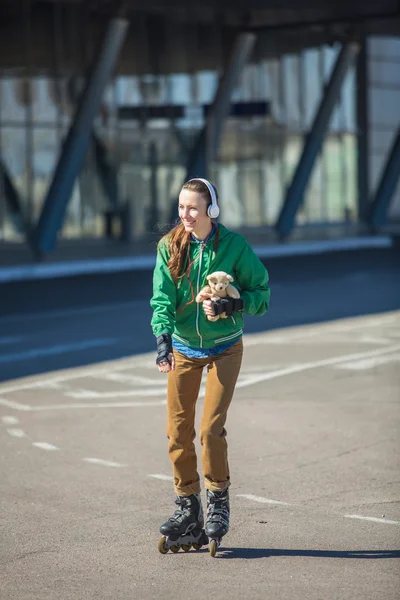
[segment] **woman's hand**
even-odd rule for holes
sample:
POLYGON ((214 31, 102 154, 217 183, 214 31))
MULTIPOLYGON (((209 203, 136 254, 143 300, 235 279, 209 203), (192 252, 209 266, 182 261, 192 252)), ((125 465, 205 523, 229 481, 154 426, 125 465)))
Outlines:
POLYGON ((207 317, 211 316, 211 317, 215 316, 211 300, 206 300, 204 301, 203 302, 203 308, 204 312, 207 317))
POLYGON ((168 354, 168 360, 171 362, 162 362, 157 365, 158 367, 159 372, 166 373, 170 371, 174 371, 175 369, 175 359, 173 353, 168 354))
POLYGON ((215 316, 214 311, 212 305, 212 301, 216 301, 220 299, 217 295, 210 293, 202 293, 202 296, 204 299, 202 303, 203 305, 203 309, 206 316, 215 316))
POLYGON ((175 361, 172 348, 172 338, 170 334, 164 333, 157 337, 157 349, 158 353, 157 356, 156 363, 160 372, 166 373, 172 370, 175 370, 175 361))

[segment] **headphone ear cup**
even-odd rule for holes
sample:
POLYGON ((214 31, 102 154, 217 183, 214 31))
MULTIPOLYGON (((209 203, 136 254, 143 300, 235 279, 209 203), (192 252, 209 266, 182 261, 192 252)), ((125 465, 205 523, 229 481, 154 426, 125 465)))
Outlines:
POLYGON ((207 211, 208 216, 211 218, 217 218, 219 215, 219 207, 211 204, 208 208, 207 211))

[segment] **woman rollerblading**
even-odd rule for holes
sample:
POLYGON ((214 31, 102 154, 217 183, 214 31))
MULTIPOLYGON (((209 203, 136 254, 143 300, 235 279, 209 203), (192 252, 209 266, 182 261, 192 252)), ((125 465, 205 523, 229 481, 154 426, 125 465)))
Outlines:
POLYGON ((160 552, 187 550, 191 544, 196 547, 209 541, 203 531, 203 517, 199 514, 201 483, 195 445, 195 412, 204 369, 207 374, 203 411, 199 433, 202 450, 202 469, 208 500, 207 531, 211 541, 210 550, 213 556, 229 526, 229 502, 227 489, 231 485, 225 424, 241 366, 243 351, 243 313, 250 315, 262 315, 268 310, 270 294, 267 270, 244 237, 216 222, 219 215, 218 193, 214 185, 205 179, 194 178, 184 184, 179 195, 179 223, 158 242, 156 264, 153 275, 153 295, 150 302, 153 309, 151 324, 157 343, 156 365, 160 373, 168 373, 167 410, 167 427, 168 451, 173 467, 174 490, 177 497, 178 510, 161 528, 160 552), (207 289, 208 277, 216 272, 223 272, 232 289, 227 297, 219 298, 207 289))
POLYGON ((230 506, 229 503, 229 491, 227 489, 220 492, 212 492, 211 490, 207 490, 207 514, 205 532, 209 539, 209 547, 210 555, 214 557, 218 548, 221 543, 222 537, 226 535, 229 529, 230 506))
POLYGON ((163 536, 159 542, 159 550, 163 555, 170 550, 175 553, 181 548, 187 553, 193 546, 197 551, 204 545, 208 544, 208 539, 204 532, 204 521, 200 495, 196 494, 188 496, 177 496, 175 502, 179 507, 174 513, 160 528, 160 532, 163 536))

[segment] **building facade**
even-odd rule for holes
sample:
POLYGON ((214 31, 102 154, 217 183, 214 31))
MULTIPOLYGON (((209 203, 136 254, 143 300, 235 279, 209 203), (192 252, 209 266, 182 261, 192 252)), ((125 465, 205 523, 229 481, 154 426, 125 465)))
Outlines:
MULTIPOLYGON (((61 233, 62 238, 100 237, 104 235, 106 214, 111 200, 125 209, 125 218, 129 220, 129 238, 137 240, 173 219, 177 196, 187 173, 187 159, 215 96, 220 73, 212 70, 196 70, 188 72, 119 74, 107 85, 99 113, 96 117, 84 166, 75 182, 61 233)), ((253 60, 243 69, 239 84, 233 92, 231 112, 225 122, 217 156, 209 167, 209 176, 219 189, 222 222, 233 229, 274 225, 301 153, 305 136, 310 128, 341 45, 333 44, 253 60)), ((4 186, 10 183, 22 207, 27 223, 33 226, 38 219, 83 85, 82 75, 74 75, 60 68, 55 73, 3 70, 0 80, 0 156, 5 175, 0 193, 0 240, 23 242, 24 236, 7 209, 4 186)), ((296 216, 296 227, 357 223, 359 219, 357 158, 358 138, 356 69, 354 65, 347 73, 302 204, 296 216)), ((400 38, 372 37, 367 41, 368 170, 369 194, 376 188, 392 141, 400 122, 400 38)), ((391 219, 400 218, 400 195, 398 189, 389 213, 391 219)))

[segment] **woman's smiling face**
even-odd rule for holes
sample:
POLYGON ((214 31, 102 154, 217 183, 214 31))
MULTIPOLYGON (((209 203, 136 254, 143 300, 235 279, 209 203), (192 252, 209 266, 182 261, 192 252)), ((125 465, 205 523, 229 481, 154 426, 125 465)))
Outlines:
POLYGON ((211 229, 211 220, 207 213, 207 202, 203 195, 198 192, 186 189, 182 189, 179 196, 179 216, 184 226, 186 231, 191 233, 200 239, 205 238, 211 229))

